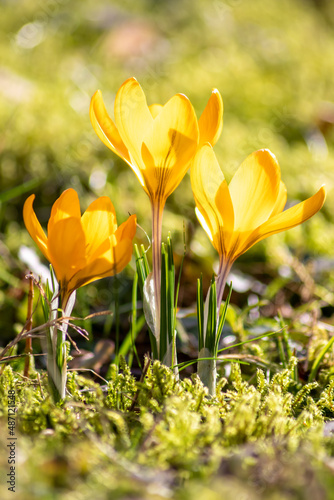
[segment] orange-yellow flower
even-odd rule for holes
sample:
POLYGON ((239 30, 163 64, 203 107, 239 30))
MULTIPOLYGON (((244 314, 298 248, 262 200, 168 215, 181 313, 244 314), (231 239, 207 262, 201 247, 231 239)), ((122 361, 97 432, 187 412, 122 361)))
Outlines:
POLYGON ((238 257, 259 241, 271 235, 294 227, 306 221, 321 209, 325 200, 326 192, 322 186, 316 194, 304 201, 284 211, 287 197, 286 187, 281 180, 281 174, 279 165, 275 157, 270 151, 265 149, 257 151, 248 156, 236 172, 228 185, 220 168, 213 150, 210 144, 205 144, 196 155, 191 170, 191 183, 196 205, 196 212, 200 222, 207 233, 220 258, 220 267, 219 272, 222 276, 221 283, 223 283, 232 264, 238 257))
POLYGON ((198 122, 192 105, 186 96, 178 93, 163 106, 159 104, 148 106, 144 92, 135 78, 130 78, 123 83, 116 95, 114 106, 115 123, 110 117, 106 110, 100 90, 96 91, 92 98, 90 108, 90 117, 94 130, 105 145, 129 164, 153 203, 157 202, 163 207, 167 198, 179 184, 186 173, 199 144, 209 142, 214 145, 221 133, 223 104, 218 90, 214 89, 203 113, 198 122))
POLYGON ((33 209, 34 194, 25 201, 23 212, 24 222, 29 233, 44 255, 53 267, 60 287, 63 310, 72 292, 78 288, 98 279, 118 273, 130 262, 132 253, 132 243, 136 230, 136 215, 130 216, 127 221, 117 227, 116 215, 113 205, 108 197, 101 197, 91 203, 81 217, 79 198, 75 190, 69 188, 57 199, 52 208, 46 235, 39 222, 33 209))

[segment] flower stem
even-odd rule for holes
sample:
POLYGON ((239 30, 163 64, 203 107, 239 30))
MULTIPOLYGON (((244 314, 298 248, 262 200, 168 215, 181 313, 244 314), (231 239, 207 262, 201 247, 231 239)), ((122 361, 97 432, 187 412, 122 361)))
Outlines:
POLYGON ((54 323, 50 328, 50 329, 46 336, 47 340, 47 365, 48 379, 49 385, 53 399, 55 403, 61 401, 62 397, 59 381, 60 377, 59 372, 57 365, 57 325, 56 321, 58 316, 58 309, 59 295, 55 290, 53 296, 50 302, 50 323, 54 323))
MULTIPOLYGON (((29 284, 28 301, 26 329, 28 333, 32 328, 33 303, 33 299, 34 293, 33 285, 32 272, 30 272, 29 284)), ((25 350, 26 355, 24 369, 24 376, 28 378, 29 374, 30 360, 32 352, 32 338, 27 336, 25 350)))
MULTIPOLYGON (((201 347, 199 354, 198 369, 198 374, 203 384, 208 388, 210 396, 215 396, 216 392, 216 379, 217 375, 216 364, 216 360, 217 354, 215 344, 216 346, 217 332, 220 318, 219 316, 222 299, 228 275, 232 265, 229 261, 225 262, 221 259, 216 282, 216 315, 217 313, 216 327, 214 339, 214 345, 201 347)), ((210 307, 209 298, 210 294, 210 290, 209 290, 206 302, 206 311, 204 314, 204 324, 205 331, 204 340, 204 344, 207 344, 206 339, 208 324, 208 318, 210 307)))
POLYGON ((218 273, 216 282, 217 290, 217 324, 218 326, 219 318, 219 313, 225 287, 228 275, 233 264, 228 261, 226 262, 225 263, 223 258, 221 258, 218 273))
MULTIPOLYGON (((47 366, 49 382, 54 401, 57 403, 65 399, 66 392, 67 370, 67 354, 66 335, 69 324, 69 320, 62 321, 60 324, 56 321, 58 319, 58 296, 56 293, 51 303, 50 319, 56 323, 50 328, 50 334, 47 335, 48 342, 47 347, 48 357, 47 362, 47 366)), ((68 296, 62 298, 62 314, 65 318, 70 316, 75 303, 76 291, 74 291, 68 296)))
POLYGON ((165 204, 158 201, 152 201, 152 265, 153 271, 154 291, 154 295, 156 314, 156 338, 160 336, 158 333, 160 330, 161 286, 161 245, 162 223, 162 217, 164 205, 165 204))

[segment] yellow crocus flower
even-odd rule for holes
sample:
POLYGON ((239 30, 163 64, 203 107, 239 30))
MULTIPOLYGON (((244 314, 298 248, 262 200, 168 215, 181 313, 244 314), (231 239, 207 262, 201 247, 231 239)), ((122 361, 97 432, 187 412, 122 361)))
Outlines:
POLYGON ((214 89, 204 111, 198 122, 193 107, 188 98, 182 94, 176 94, 163 106, 159 104, 147 105, 145 94, 135 78, 130 78, 123 83, 116 95, 114 106, 115 123, 110 117, 106 110, 100 90, 96 91, 91 100, 90 111, 90 116, 93 127, 98 136, 106 146, 128 163, 133 170, 152 203, 157 201, 162 205, 179 184, 186 173, 199 144, 207 142, 215 144, 220 135, 222 128, 222 121, 223 103, 218 90, 214 89))
POLYGON ((144 92, 135 78, 130 78, 123 83, 116 95, 114 106, 114 122, 106 111, 99 89, 92 97, 90 108, 90 117, 94 130, 105 145, 124 160, 131 167, 150 199, 152 210, 152 228, 153 270, 157 324, 159 323, 160 313, 161 226, 163 209, 167 198, 176 188, 184 177, 199 146, 208 141, 214 145, 220 135, 223 123, 222 119, 223 103, 218 90, 214 89, 208 102, 199 120, 197 120, 193 107, 188 98, 182 94, 176 94, 165 105, 155 104, 148 106, 144 92))
POLYGON ((284 211, 287 198, 286 188, 281 179, 280 167, 275 156, 267 148, 257 151, 248 156, 238 169, 228 185, 220 168, 214 152, 210 144, 205 144, 196 154, 191 170, 191 183, 196 205, 196 214, 202 226, 207 233, 220 258, 217 286, 217 303, 220 304, 227 275, 234 261, 257 242, 273 234, 281 232, 294 227, 306 221, 322 208, 326 195, 325 186, 321 187, 318 192, 306 200, 284 211))
POLYGON ((47 237, 41 226, 33 209, 33 202, 36 195, 31 195, 24 204, 23 215, 26 227, 30 235, 46 258, 53 266, 59 285, 63 308, 64 310, 70 296, 76 289, 101 278, 119 273, 131 260, 132 252, 132 243, 136 230, 136 216, 132 215, 124 223, 117 227, 116 214, 112 203, 108 197, 101 197, 91 203, 82 216, 78 195, 74 189, 66 189, 52 206, 51 214, 47 228, 47 237))

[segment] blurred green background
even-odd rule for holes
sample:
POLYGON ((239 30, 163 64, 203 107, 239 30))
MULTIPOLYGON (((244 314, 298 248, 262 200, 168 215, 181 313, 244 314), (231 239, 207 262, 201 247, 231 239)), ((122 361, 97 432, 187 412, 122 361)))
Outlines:
MULTIPOLYGON (((322 211, 304 225, 262 242, 240 259, 234 268, 265 282, 268 275, 294 278, 290 260, 296 255, 303 263, 313 262, 309 273, 329 290, 333 284, 330 275, 334 250, 333 210, 334 156, 334 3, 329 0, 284 0, 280 1, 212 0, 2 0, 0 22, 0 194, 0 326, 2 343, 9 341, 25 322, 26 286, 23 278, 30 267, 19 258, 21 246, 35 247, 22 222, 22 205, 29 194, 36 193, 35 209, 42 224, 46 226, 52 204, 64 189, 72 187, 78 191, 83 211, 97 196, 109 195, 115 206, 119 224, 131 213, 136 213, 141 227, 150 234, 149 201, 130 168, 100 142, 91 126, 88 113, 90 98, 97 88, 101 88, 108 111, 112 114, 115 93, 125 79, 134 75, 141 83, 149 103, 164 103, 177 92, 188 95, 199 117, 214 87, 218 88, 224 99, 224 130, 215 150, 226 177, 230 178, 243 159, 254 150, 267 147, 277 156, 288 191, 288 202, 292 204, 313 194, 325 182, 329 197, 322 211)), ((177 251, 182 252, 182 229, 185 222, 188 249, 181 300, 184 305, 193 303, 196 280, 202 269, 209 278, 217 256, 196 220, 188 174, 182 184, 169 199, 164 217, 163 235, 173 230, 177 251)), ((85 314, 92 309, 112 307, 114 280, 103 280, 80 291, 79 314, 85 314)), ((132 272, 131 265, 120 280, 119 293, 128 301, 131 284, 126 278, 132 272)), ((144 231, 137 230, 137 242, 147 243, 144 231)))

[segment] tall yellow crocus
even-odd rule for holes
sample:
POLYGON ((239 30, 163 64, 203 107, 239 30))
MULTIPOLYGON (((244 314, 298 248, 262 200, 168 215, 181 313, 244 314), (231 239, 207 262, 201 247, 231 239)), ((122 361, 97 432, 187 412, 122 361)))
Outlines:
POLYGON ((286 188, 281 179, 280 167, 274 155, 267 149, 257 151, 248 156, 238 169, 228 185, 220 168, 213 150, 210 144, 205 144, 196 155, 191 170, 191 183, 196 205, 196 213, 201 224, 207 233, 220 258, 220 263, 217 281, 217 304, 220 305, 227 276, 234 261, 257 242, 273 234, 281 232, 294 227, 306 221, 322 208, 326 195, 325 187, 321 187, 316 194, 304 201, 284 211, 287 198, 286 188))
POLYGON ((33 202, 36 195, 31 195, 24 204, 23 215, 26 227, 30 235, 46 258, 53 266, 59 285, 62 307, 64 311, 69 298, 76 289, 101 278, 119 273, 131 260, 132 252, 132 243, 136 230, 136 216, 132 215, 124 223, 117 227, 116 214, 112 203, 108 197, 101 197, 91 203, 82 216, 81 215, 79 199, 75 189, 66 189, 53 205, 47 229, 47 237, 41 226, 33 209, 33 202))
POLYGON ((148 107, 144 92, 135 78, 130 78, 123 83, 116 95, 114 106, 114 122, 108 115, 99 89, 92 97, 90 108, 90 117, 94 130, 105 145, 129 164, 151 201, 152 217, 153 273, 157 318, 159 322, 160 298, 161 232, 162 215, 166 200, 183 179, 199 146, 207 141, 213 144, 217 141, 222 129, 222 114, 223 106, 221 97, 218 91, 214 89, 204 111, 199 120, 197 120, 193 107, 188 98, 182 94, 176 94, 165 105, 155 104, 148 107))

